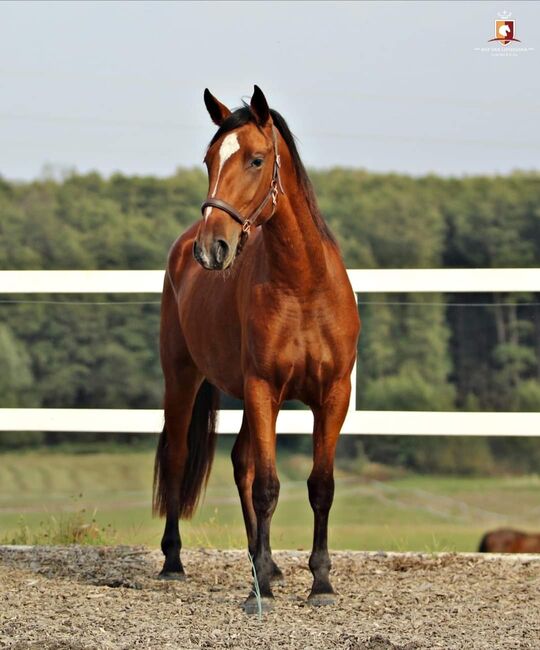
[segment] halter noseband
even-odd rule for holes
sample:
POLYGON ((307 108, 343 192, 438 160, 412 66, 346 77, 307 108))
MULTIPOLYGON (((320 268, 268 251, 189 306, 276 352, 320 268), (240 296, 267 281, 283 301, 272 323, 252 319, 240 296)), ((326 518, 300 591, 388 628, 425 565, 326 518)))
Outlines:
POLYGON ((228 203, 218 198, 209 197, 202 203, 201 210, 204 216, 204 210, 208 207, 215 207, 225 212, 242 226, 242 232, 248 234, 252 226, 257 227, 256 220, 271 199, 273 207, 270 217, 274 214, 276 208, 278 193, 285 194, 281 181, 280 174, 280 158, 278 150, 277 132, 275 127, 272 125, 272 133, 274 153, 274 160, 273 173, 269 191, 256 210, 248 217, 244 217, 232 206, 228 203))

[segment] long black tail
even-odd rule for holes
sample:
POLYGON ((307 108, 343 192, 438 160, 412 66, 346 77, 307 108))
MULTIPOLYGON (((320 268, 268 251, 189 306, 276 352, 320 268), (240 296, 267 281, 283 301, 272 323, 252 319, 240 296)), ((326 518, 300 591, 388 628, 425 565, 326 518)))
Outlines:
POLYGON ((478 552, 489 552, 488 544, 487 543, 488 537, 488 533, 486 533, 482 538, 479 545, 478 552))
MULTIPOLYGON (((184 470, 180 485, 180 493, 174 497, 179 498, 179 509, 178 516, 188 520, 195 512, 201 493, 206 486, 209 477, 214 455, 216 440, 216 414, 219 403, 219 391, 211 384, 204 380, 196 396, 188 432, 188 455, 184 464, 184 470)), ((166 514, 168 501, 171 495, 167 494, 167 482, 164 469, 168 448, 168 435, 165 426, 160 436, 156 452, 154 471, 153 494, 153 513, 162 516, 166 514)))

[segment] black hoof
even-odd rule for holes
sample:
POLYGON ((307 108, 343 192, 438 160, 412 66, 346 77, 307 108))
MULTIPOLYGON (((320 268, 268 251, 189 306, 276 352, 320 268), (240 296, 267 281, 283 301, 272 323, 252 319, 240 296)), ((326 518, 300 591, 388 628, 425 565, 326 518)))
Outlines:
POLYGON ((271 581, 275 583, 284 583, 285 581, 284 575, 281 569, 274 563, 272 571, 271 581))
POLYGON ((310 606, 314 607, 318 607, 331 606, 335 604, 336 600, 335 594, 331 593, 311 593, 309 596, 307 601, 310 606))
POLYGON ((162 571, 158 576, 158 580, 175 581, 186 581, 186 574, 183 572, 174 572, 162 571))
POLYGON ((263 597, 259 599, 254 595, 250 595, 245 602, 243 606, 244 612, 249 615, 256 615, 269 612, 273 609, 274 605, 273 598, 269 597, 263 597))

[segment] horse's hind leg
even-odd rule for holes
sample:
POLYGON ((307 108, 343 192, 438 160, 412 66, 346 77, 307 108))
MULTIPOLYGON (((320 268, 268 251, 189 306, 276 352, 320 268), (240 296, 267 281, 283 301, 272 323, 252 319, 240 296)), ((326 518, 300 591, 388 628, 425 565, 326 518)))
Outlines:
MULTIPOLYGON (((250 439, 247 419, 244 413, 241 428, 234 445, 231 456, 234 468, 234 476, 240 498, 247 536, 249 553, 253 559, 256 553, 257 531, 257 517, 253 506, 252 487, 255 474, 255 466, 250 439)), ((272 559, 272 580, 278 581, 283 579, 283 575, 276 563, 272 559)))
POLYGON ((160 575, 161 579, 184 579, 184 570, 180 559, 181 541, 179 530, 180 493, 185 464, 188 456, 188 432, 195 398, 202 379, 193 368, 184 368, 167 376, 166 382, 164 410, 165 414, 165 424, 158 451, 160 455, 159 466, 162 501, 161 514, 166 514, 166 522, 161 547, 165 560, 160 575))
POLYGON ((188 454, 188 433, 196 396, 202 381, 202 377, 191 360, 178 321, 177 307, 169 284, 165 283, 161 319, 160 345, 161 351, 161 362, 165 383, 164 409, 165 425, 158 445, 154 481, 154 511, 167 517, 161 546, 165 559, 160 577, 164 579, 182 579, 186 576, 180 559, 181 541, 179 530, 180 496, 182 479, 188 454))
POLYGON ((161 495, 161 513, 166 515, 165 528, 161 542, 161 547, 165 560, 160 575, 162 579, 181 580, 185 577, 180 556, 182 546, 178 521, 180 509, 180 488, 188 453, 188 432, 195 400, 202 379, 193 367, 183 366, 182 370, 176 370, 173 374, 166 373, 165 390, 165 424, 158 448, 161 495))
POLYGON ((309 599, 309 603, 316 606, 334 604, 334 593, 329 577, 331 566, 327 540, 329 512, 333 501, 334 490, 333 467, 337 441, 348 407, 350 392, 350 380, 348 379, 335 385, 322 406, 314 410, 313 456, 314 460, 313 468, 308 480, 309 499, 314 513, 314 528, 313 547, 309 562, 314 579, 309 599))

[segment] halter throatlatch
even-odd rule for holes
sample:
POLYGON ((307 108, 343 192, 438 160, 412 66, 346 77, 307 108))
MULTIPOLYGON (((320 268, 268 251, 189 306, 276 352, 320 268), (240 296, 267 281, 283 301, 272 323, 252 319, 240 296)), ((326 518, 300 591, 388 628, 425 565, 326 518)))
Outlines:
POLYGON ((280 174, 280 156, 278 150, 278 141, 276 128, 272 125, 272 133, 274 153, 274 160, 273 173, 269 191, 257 209, 248 217, 244 217, 232 206, 228 203, 218 198, 209 197, 202 203, 201 210, 204 216, 204 210, 208 207, 215 207, 225 212, 242 226, 242 232, 249 234, 251 227, 257 227, 256 220, 270 201, 272 201, 272 211, 270 218, 274 214, 277 204, 277 200, 279 192, 285 194, 281 181, 280 174))

